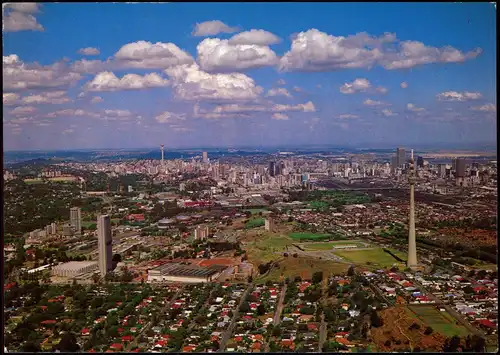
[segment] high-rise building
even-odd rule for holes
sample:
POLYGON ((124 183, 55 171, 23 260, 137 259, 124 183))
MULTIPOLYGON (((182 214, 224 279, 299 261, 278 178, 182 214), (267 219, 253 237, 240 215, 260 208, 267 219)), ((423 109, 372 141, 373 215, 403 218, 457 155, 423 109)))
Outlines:
POLYGON ((422 156, 418 156, 417 159, 417 167, 422 168, 424 167, 424 160, 422 156))
POLYGON ((268 231, 273 232, 274 230, 274 221, 272 217, 267 217, 265 220, 265 230, 268 231))
POLYGON ((100 215, 97 221, 98 241, 99 263, 99 269, 102 277, 104 277, 108 272, 112 270, 112 240, 111 221, 109 215, 100 215))
POLYGON ((161 147, 161 164, 163 167, 164 163, 164 146, 163 144, 159 147, 161 147))
POLYGON ((209 234, 209 227, 207 226, 200 226, 195 229, 195 240, 204 240, 208 238, 209 234))
POLYGON ((439 164, 438 167, 438 176, 442 178, 446 177, 446 164, 439 164))
POLYGON ((81 234, 81 209, 78 207, 74 207, 70 209, 70 226, 74 228, 75 232, 77 235, 81 234))
POLYGON ((269 169, 268 171, 270 176, 274 177, 275 175, 275 169, 276 171, 275 167, 276 165, 274 161, 270 161, 272 162, 269 162, 269 169))
POLYGON ((458 158, 457 160, 456 158, 456 172, 455 176, 458 178, 462 178, 465 177, 466 164, 466 160, 462 158, 458 158))
POLYGON ((413 154, 413 150, 411 151, 410 166, 410 174, 409 178, 410 188, 410 198, 409 221, 409 229, 408 252, 408 260, 407 264, 409 268, 413 268, 418 266, 417 257, 416 243, 415 226, 415 209, 414 190, 415 180, 414 171, 415 173, 413 154))
POLYGON ((404 148, 397 148, 396 152, 397 160, 397 166, 399 167, 403 167, 406 162, 406 153, 404 148))
POLYGON ((51 223, 51 234, 55 235, 57 232, 57 227, 56 223, 51 223))
POLYGON ((204 164, 208 163, 208 152, 204 151, 202 154, 203 163, 206 163, 204 164))
POLYGON ((398 159, 397 155, 391 158, 391 172, 395 172, 398 166, 398 159))

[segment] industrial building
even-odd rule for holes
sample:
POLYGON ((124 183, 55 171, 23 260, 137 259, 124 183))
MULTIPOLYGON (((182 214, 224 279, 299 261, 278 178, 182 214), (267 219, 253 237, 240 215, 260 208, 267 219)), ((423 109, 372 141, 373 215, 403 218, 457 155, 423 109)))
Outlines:
POLYGON ((52 268, 51 272, 53 276, 65 277, 72 278, 82 274, 87 273, 94 271, 98 269, 98 263, 94 261, 72 261, 66 263, 60 264, 52 268))
POLYGON ((210 282, 216 280, 226 268, 226 266, 215 265, 208 267, 204 267, 192 265, 185 265, 178 263, 170 263, 148 270, 148 282, 171 282, 194 283, 210 282))

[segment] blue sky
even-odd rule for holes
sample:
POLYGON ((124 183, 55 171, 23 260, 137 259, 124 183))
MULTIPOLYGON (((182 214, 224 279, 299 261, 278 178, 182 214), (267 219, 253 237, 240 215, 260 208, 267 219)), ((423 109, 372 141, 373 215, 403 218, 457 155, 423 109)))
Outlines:
POLYGON ((479 143, 496 143, 496 9, 489 3, 270 3, 167 3, 163 4, 49 3, 45 4, 12 4, 4 7, 4 148, 8 150, 24 149, 119 148, 150 147, 164 144, 168 148, 207 146, 253 146, 318 144, 374 146, 449 144, 458 147, 479 143))

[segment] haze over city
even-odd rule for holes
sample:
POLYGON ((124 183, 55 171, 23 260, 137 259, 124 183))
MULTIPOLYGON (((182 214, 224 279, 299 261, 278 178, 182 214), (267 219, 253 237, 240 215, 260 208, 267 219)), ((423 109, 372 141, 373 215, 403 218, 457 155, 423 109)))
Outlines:
POLYGON ((347 145, 351 146, 446 145, 457 148, 496 142, 496 66, 495 7, 488 3, 396 3, 392 4, 300 3, 255 4, 251 3, 75 4, 44 3, 4 5, 3 51, 4 150, 153 147, 164 143, 166 148, 253 146, 347 145))

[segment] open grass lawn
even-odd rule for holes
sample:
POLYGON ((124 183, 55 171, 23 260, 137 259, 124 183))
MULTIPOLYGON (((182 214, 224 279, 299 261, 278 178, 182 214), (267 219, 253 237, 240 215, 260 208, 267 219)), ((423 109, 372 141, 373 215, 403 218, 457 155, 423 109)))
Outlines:
POLYGON ((254 228, 262 226, 266 225, 265 224, 265 222, 264 218, 257 218, 249 221, 245 224, 245 228, 248 229, 254 228))
POLYGON ((311 208, 316 209, 325 209, 329 207, 329 205, 327 202, 319 200, 313 200, 315 201, 311 201, 308 203, 311 208))
POLYGON ((254 263, 258 266, 259 264, 275 260, 281 257, 281 255, 275 252, 285 252, 287 246, 291 246, 294 242, 285 236, 274 234, 266 233, 246 245, 244 249, 246 249, 249 260, 254 263))
POLYGON ((456 325, 453 317, 446 312, 441 312, 433 306, 408 306, 408 311, 411 315, 416 317, 429 326, 433 328, 433 330, 442 334, 448 337, 451 337, 455 335, 460 336, 465 336, 469 334, 469 332, 466 328, 461 325, 456 325))
POLYGON ((81 223, 82 227, 87 228, 91 226, 92 225, 96 225, 96 221, 82 221, 81 223))
POLYGON ((253 214, 251 215, 259 214, 261 212, 263 213, 268 211, 268 209, 262 208, 254 208, 250 209, 244 209, 243 212, 250 212, 253 214))
POLYGON ((290 238, 291 238, 296 241, 308 241, 306 240, 312 241, 316 241, 327 240, 330 238, 330 234, 319 234, 307 232, 295 232, 289 234, 290 238))
POLYGON ((343 245, 355 245, 361 248, 365 245, 361 243, 356 241, 352 241, 346 240, 348 241, 340 241, 321 243, 307 243, 302 245, 303 248, 307 250, 331 250, 333 247, 343 245))
POLYGON ((43 183, 43 180, 41 179, 24 179, 24 183, 29 184, 38 184, 43 183))
MULTIPOLYGON (((336 254, 354 263, 361 264, 365 264, 369 262, 374 265, 384 267, 388 267, 399 263, 396 259, 389 254, 385 252, 382 248, 373 248, 375 249, 361 250, 349 250, 335 251, 335 255, 336 254)), ((404 260, 407 258, 405 254, 401 252, 391 249, 394 254, 400 257, 404 260)))
POLYGON ((281 277, 285 278, 287 277, 292 278, 299 276, 303 279, 310 279, 315 271, 323 271, 325 277, 326 276, 332 274, 339 274, 347 272, 349 265, 327 260, 321 260, 309 258, 304 258, 300 257, 296 258, 290 256, 284 259, 280 264, 278 268, 273 269, 269 274, 262 278, 256 278, 260 282, 265 282, 269 280, 274 281, 280 281, 281 277))

